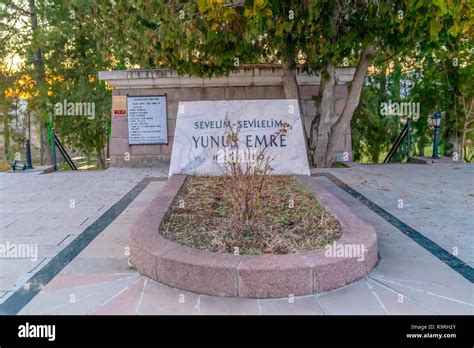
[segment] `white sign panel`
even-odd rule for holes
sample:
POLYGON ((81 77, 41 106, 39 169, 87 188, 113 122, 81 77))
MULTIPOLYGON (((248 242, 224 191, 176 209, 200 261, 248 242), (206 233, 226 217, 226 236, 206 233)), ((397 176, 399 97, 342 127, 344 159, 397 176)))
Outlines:
POLYGON ((297 100, 281 99, 283 100, 239 100, 179 102, 169 175, 176 174, 223 175, 222 153, 229 149, 227 137, 231 129, 238 130, 239 150, 244 150, 258 152, 262 147, 266 148, 265 155, 273 159, 271 166, 275 175, 288 175, 295 174, 310 175, 306 146, 297 100), (281 132, 284 127, 287 132, 281 132))
POLYGON ((167 119, 166 96, 127 96, 127 103, 128 124, 129 136, 129 145, 152 144, 164 144, 168 143, 167 126, 167 119))

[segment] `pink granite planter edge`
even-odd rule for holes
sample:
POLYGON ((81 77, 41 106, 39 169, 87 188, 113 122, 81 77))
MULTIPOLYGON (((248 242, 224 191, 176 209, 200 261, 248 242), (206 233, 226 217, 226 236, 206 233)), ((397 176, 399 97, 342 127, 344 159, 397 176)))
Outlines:
POLYGON ((355 215, 348 207, 332 194, 309 177, 297 176, 297 180, 321 202, 341 223, 344 233, 335 244, 365 247, 364 258, 352 257, 327 257, 325 249, 282 255, 236 255, 212 252, 190 248, 166 239, 157 232, 160 224, 168 212, 170 206, 187 179, 187 175, 172 175, 157 196, 137 219, 131 230, 130 243, 130 260, 139 272, 164 284, 184 290, 208 295, 250 298, 277 298, 310 294, 332 290, 350 283, 367 275, 374 267, 377 262, 377 244, 375 229, 355 215))

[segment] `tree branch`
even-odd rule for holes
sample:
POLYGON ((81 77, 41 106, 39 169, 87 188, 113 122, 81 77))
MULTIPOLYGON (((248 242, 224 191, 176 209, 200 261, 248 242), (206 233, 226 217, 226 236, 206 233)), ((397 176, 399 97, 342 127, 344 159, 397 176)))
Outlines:
POLYGON ((371 44, 364 48, 353 78, 347 99, 346 103, 340 117, 338 119, 333 125, 333 128, 336 129, 344 122, 351 119, 353 114, 359 103, 361 92, 366 74, 370 63, 370 56, 374 55, 375 49, 375 45, 371 44))

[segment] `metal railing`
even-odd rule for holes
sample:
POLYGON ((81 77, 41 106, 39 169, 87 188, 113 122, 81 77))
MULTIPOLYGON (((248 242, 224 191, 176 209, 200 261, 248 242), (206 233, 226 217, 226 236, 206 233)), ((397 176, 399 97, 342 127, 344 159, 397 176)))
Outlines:
POLYGON ((407 160, 408 162, 410 158, 411 148, 411 120, 407 120, 403 128, 392 147, 387 155, 384 160, 383 163, 389 163, 400 147, 403 143, 405 140, 406 142, 406 154, 407 160))
MULTIPOLYGON (((55 146, 57 147, 60 152, 62 156, 68 164, 72 171, 73 170, 77 170, 77 168, 75 164, 60 141, 57 135, 54 130, 55 129, 52 129, 52 133, 55 146)), ((56 170, 56 157, 54 152, 54 166, 56 170)))

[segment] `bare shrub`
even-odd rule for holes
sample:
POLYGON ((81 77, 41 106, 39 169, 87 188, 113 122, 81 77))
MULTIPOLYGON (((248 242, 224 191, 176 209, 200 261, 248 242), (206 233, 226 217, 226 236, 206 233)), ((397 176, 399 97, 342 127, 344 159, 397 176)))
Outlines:
MULTIPOLYGON (((255 150, 249 149, 239 138, 240 128, 234 129, 231 126, 226 133, 226 138, 228 146, 224 158, 220 167, 228 184, 229 192, 233 208, 232 220, 233 224, 233 229, 236 233, 245 234, 253 234, 260 230, 259 226, 262 220, 261 203, 262 195, 267 179, 271 174, 273 170, 271 165, 275 157, 268 153, 268 143, 255 150)), ((276 138, 288 131, 289 124, 285 123, 279 130, 271 136, 276 138)))

